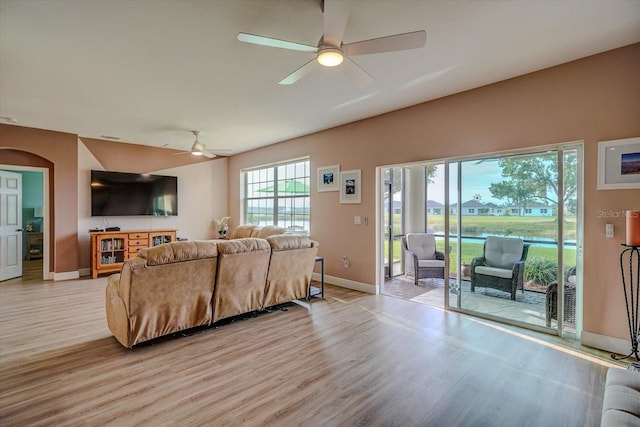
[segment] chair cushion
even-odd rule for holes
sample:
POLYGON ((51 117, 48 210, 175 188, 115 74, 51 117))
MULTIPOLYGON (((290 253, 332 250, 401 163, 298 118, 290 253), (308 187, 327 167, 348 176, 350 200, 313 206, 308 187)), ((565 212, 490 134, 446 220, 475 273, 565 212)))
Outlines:
POLYGON ((567 280, 568 283, 574 285, 576 284, 576 276, 574 275, 572 275, 568 277, 567 280))
POLYGON ((515 262, 519 261, 522 257, 524 245, 523 241, 521 239, 513 238, 506 238, 491 236, 486 238, 485 249, 485 254, 484 254, 487 266, 511 270, 515 262))
POLYGON ((419 260, 424 259, 430 260, 435 259, 436 245, 434 236, 430 234, 420 233, 408 233, 406 236, 407 246, 408 250, 415 253, 419 260))
POLYGON ((508 279, 512 278, 513 274, 513 269, 505 269, 493 267, 483 266, 475 266, 475 274, 480 274, 508 279))
POLYGON ((418 267, 442 267, 442 269, 445 265, 445 262, 442 260, 418 260, 418 267))

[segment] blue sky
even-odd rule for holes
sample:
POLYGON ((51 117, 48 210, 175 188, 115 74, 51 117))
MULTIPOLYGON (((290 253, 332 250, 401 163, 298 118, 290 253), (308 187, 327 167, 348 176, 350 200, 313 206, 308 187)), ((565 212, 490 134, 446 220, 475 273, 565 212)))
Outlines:
MULTIPOLYGON (((503 180, 498 165, 498 160, 489 159, 481 162, 476 161, 462 162, 462 178, 463 182, 462 189, 462 203, 470 200, 478 193, 481 197, 480 201, 484 203, 492 202, 498 204, 503 204, 506 202, 492 198, 489 188, 490 184, 494 182, 499 182, 503 180)), ((434 183, 428 186, 427 199, 434 200, 444 204, 444 165, 440 165, 437 169, 437 174, 434 178, 434 183)), ((454 190, 452 192, 450 196, 450 203, 456 203, 455 182, 452 180, 450 184, 454 190)), ((454 178, 458 175, 455 165, 450 165, 450 172, 454 178)))

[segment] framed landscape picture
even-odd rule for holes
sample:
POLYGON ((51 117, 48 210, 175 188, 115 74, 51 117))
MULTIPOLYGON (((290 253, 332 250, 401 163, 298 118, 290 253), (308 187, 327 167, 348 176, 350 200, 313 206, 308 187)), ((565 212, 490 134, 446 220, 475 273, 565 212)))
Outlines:
POLYGON ((361 170, 351 170, 349 171, 344 171, 340 173, 340 204, 361 204, 361 170))
POLYGON ((331 166, 318 167, 317 172, 317 192, 338 191, 339 189, 339 181, 340 165, 333 165, 331 166))
POLYGON ((607 141, 602 141, 598 143, 598 180, 597 189, 601 190, 616 189, 640 189, 640 137, 607 141))

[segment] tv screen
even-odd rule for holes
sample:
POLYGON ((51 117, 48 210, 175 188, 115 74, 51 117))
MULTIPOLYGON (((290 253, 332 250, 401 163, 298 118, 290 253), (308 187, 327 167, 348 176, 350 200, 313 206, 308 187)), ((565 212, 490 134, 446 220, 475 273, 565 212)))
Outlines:
POLYGON ((101 171, 91 170, 91 216, 129 216, 140 215, 163 216, 176 216, 178 212, 177 189, 177 177, 145 174, 141 174, 101 171))

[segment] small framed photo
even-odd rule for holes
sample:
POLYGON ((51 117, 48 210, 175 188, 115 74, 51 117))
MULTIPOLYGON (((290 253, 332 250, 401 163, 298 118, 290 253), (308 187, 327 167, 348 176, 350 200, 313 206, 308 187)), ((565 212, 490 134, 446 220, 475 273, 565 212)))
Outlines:
POLYGON ((317 170, 317 192, 339 191, 339 183, 340 165, 333 165, 331 166, 319 167, 317 170))
POLYGON ((352 170, 340 172, 340 204, 361 204, 361 170, 352 170))
POLYGON ((598 181, 597 190, 622 189, 640 189, 640 137, 607 141, 600 141, 598 144, 598 181))

